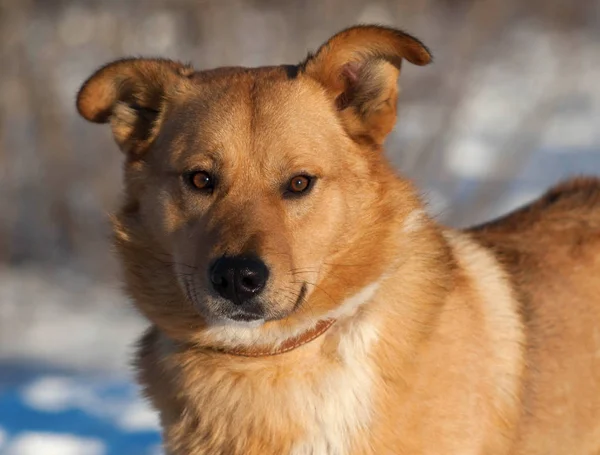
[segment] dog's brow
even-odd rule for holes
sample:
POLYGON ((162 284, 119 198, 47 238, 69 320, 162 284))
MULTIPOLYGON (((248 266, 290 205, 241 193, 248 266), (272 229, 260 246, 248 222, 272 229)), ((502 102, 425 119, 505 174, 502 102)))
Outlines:
POLYGON ((196 168, 208 169, 221 167, 224 160, 221 152, 217 150, 203 150, 200 148, 195 148, 185 152, 184 157, 176 167, 181 167, 185 170, 196 168))
POLYGON ((293 156, 295 157, 291 157, 282 163, 281 170, 286 173, 305 172, 310 174, 320 176, 324 174, 324 169, 323 167, 308 159, 302 159, 302 157, 297 157, 293 156))

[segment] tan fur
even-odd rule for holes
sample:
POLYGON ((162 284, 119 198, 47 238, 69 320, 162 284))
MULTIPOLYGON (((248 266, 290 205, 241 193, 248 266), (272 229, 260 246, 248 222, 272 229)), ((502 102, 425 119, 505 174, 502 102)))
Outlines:
POLYGON ((124 266, 126 286, 136 305, 153 324, 140 343, 137 364, 140 383, 160 413, 167 452, 172 455, 224 454, 228 455, 505 454, 566 454, 599 455, 600 441, 600 179, 578 180, 558 186, 535 204, 495 222, 462 232, 440 226, 428 216, 411 182, 398 176, 382 155, 382 143, 396 121, 397 80, 403 59, 422 66, 432 58, 420 41, 394 29, 360 25, 337 34, 300 65, 251 69, 230 67, 196 73, 188 66, 166 60, 127 59, 102 67, 81 87, 77 109, 87 120, 110 123, 117 142, 126 155, 124 204, 114 219, 115 242, 124 266), (269 282, 260 296, 266 319, 244 324, 223 318, 207 277, 210 262, 219 256, 241 254, 257 254, 270 268, 269 282), (337 321, 321 336, 284 354, 249 358, 231 354, 235 349, 274 349, 331 317, 337 321), (318 177, 310 194, 294 199, 285 198, 286 181, 302 173, 318 177), (213 193, 198 193, 185 182, 188 172, 199 169, 217 177, 213 193))

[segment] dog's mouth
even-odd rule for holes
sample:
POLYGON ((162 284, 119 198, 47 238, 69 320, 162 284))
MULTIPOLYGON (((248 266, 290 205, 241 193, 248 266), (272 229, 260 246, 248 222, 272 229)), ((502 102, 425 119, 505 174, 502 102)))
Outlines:
POLYGON ((277 305, 271 304, 267 299, 263 300, 258 298, 250 304, 244 305, 238 305, 215 296, 209 294, 205 300, 199 299, 198 293, 194 292, 192 283, 186 283, 185 289, 188 299, 196 309, 200 313, 211 323, 220 325, 229 321, 240 323, 261 323, 261 322, 282 320, 298 310, 303 304, 306 298, 308 291, 307 283, 303 282, 291 308, 282 308, 276 309, 277 305))
POLYGON ((237 312, 239 313, 234 313, 227 316, 227 318, 237 322, 253 322, 265 319, 265 315, 261 314, 245 312, 237 312))
POLYGON ((267 321, 275 321, 284 319, 301 307, 305 299, 307 292, 307 287, 306 283, 303 283, 297 297, 291 310, 281 313, 269 316, 270 315, 257 312, 242 311, 236 312, 231 315, 227 316, 227 318, 235 321, 250 322, 262 320, 267 321))
POLYGON ((304 302, 307 292, 307 284, 304 282, 302 286, 297 299, 293 307, 292 312, 296 311, 304 302))

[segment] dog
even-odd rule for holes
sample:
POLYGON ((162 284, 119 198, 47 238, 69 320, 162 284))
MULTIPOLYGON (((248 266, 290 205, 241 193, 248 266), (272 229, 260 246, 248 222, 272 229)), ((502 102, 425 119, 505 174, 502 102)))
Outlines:
POLYGON ((160 415, 166 452, 171 455, 520 454, 600 455, 600 179, 579 178, 559 184, 536 201, 496 221, 462 231, 443 226, 429 216, 417 190, 409 180, 400 176, 383 155, 383 143, 396 121, 399 71, 404 60, 416 65, 428 65, 432 54, 419 40, 397 29, 367 25, 351 27, 335 35, 300 64, 255 68, 229 67, 196 72, 190 65, 162 59, 125 59, 103 66, 84 83, 77 97, 78 112, 89 121, 110 124, 115 140, 125 156, 123 205, 114 218, 114 239, 130 297, 152 325, 140 340, 136 361, 140 384, 160 415))

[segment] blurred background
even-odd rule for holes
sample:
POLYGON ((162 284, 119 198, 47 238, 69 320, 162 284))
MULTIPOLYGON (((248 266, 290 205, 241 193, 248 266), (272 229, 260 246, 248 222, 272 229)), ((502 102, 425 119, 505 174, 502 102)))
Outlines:
POLYGON ((163 56, 192 62, 197 69, 228 65, 254 66, 298 62, 335 32, 354 23, 379 23, 401 28, 424 40, 435 56, 434 64, 423 68, 403 65, 399 121, 387 144, 388 154, 401 172, 419 185, 435 216, 452 226, 464 226, 494 217, 539 195, 546 187, 569 175, 600 173, 600 1, 588 0, 157 0, 0 0, 0 453, 13 455, 46 454, 159 454, 155 415, 139 399, 128 368, 133 342, 145 325, 120 292, 119 268, 111 252, 108 214, 117 207, 121 186, 121 154, 115 147, 108 127, 89 124, 77 116, 73 103, 80 84, 100 65, 123 56, 163 56))

